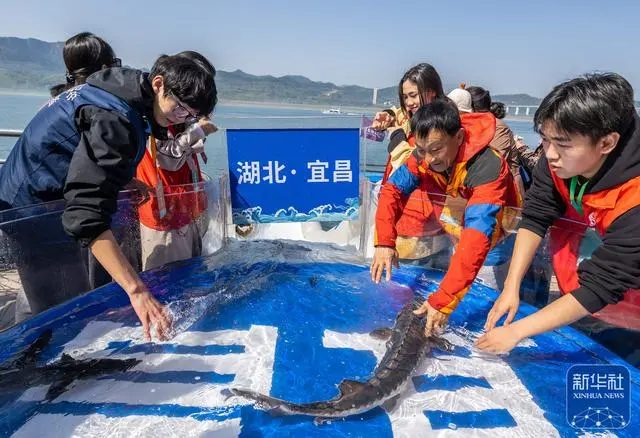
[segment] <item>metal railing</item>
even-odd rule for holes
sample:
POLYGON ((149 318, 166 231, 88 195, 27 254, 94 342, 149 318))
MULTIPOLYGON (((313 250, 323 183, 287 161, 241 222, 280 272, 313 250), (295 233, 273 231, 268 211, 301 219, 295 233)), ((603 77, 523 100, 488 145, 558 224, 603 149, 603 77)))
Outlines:
MULTIPOLYGON (((365 163, 364 168, 364 172, 377 173, 383 173, 386 166, 381 164, 369 163, 365 163)), ((19 137, 24 131, 20 130, 0 129, 0 137, 19 137)), ((4 164, 7 160, 0 158, 0 165, 4 164)))
MULTIPOLYGON (((22 130, 1 129, 0 130, 0 137, 18 137, 22 134, 22 130)), ((4 164, 7 160, 5 159, 0 158, 0 165, 4 164)))
MULTIPOLYGON (((520 116, 533 117, 533 115, 539 106, 540 105, 523 105, 505 104, 505 111, 506 115, 513 116, 520 116), (521 110, 525 112, 522 114, 521 110)), ((640 107, 636 107, 636 112, 640 113, 640 107)))
POLYGON ((0 129, 0 136, 3 137, 19 137, 22 133, 24 131, 20 130, 2 129, 0 129))

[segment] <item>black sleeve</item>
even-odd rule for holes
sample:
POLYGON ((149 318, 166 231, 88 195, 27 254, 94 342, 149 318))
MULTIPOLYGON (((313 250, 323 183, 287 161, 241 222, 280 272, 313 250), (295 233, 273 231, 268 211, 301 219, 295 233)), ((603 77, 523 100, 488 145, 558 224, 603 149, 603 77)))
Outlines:
POLYGON ((395 118, 396 117, 396 113, 391 109, 385 109, 381 112, 385 112, 391 116, 395 118))
POLYGON ((533 173, 533 181, 531 187, 526 193, 522 217, 519 227, 529 230, 542 237, 544 236, 547 230, 552 224, 554 220, 563 216, 566 208, 560 194, 556 188, 553 180, 551 174, 546 157, 542 155, 537 163, 533 173))
POLYGON ((77 112, 76 121, 80 135, 80 142, 71 160, 64 190, 66 205, 62 218, 63 227, 70 236, 79 241, 82 246, 87 246, 102 233, 110 228, 112 215, 116 212, 118 192, 132 179, 135 170, 134 165, 138 142, 135 128, 124 116, 119 113, 92 106, 84 106, 77 112))
POLYGON ((594 251, 590 259, 584 261, 579 265, 578 272, 580 287, 572 292, 574 296, 586 310, 592 313, 597 312, 607 305, 616 303, 621 300, 628 289, 640 289, 640 207, 635 207, 615 220, 607 230, 603 238, 603 244, 594 251))
POLYGON ((403 129, 396 129, 390 136, 388 147, 388 152, 391 153, 400 143, 405 142, 407 141, 407 137, 403 129))
POLYGON ((468 161, 467 168, 467 174, 464 181, 465 186, 469 188, 475 188, 494 181, 500 177, 502 166, 502 160, 492 148, 486 148, 468 161))

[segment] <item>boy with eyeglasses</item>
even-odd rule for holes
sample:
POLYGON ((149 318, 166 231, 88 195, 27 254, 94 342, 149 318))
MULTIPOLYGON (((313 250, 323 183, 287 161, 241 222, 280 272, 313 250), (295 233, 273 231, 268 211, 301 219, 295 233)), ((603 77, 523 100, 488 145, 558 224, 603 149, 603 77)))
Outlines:
MULTIPOLYGON (((172 262, 202 255, 202 240, 207 228, 206 214, 207 202, 198 155, 206 162, 204 151, 204 142, 207 136, 218 130, 206 115, 198 114, 178 99, 170 89, 168 95, 177 102, 172 114, 178 119, 186 122, 168 126, 167 139, 149 138, 145 155, 137 169, 136 179, 147 185, 150 190, 150 201, 143 204, 137 209, 140 222, 140 229, 143 270, 148 270, 172 262)), ((197 63, 215 77, 215 69, 206 59, 196 52, 187 51, 176 55, 190 59, 197 63)))
MULTIPOLYGON (((109 68, 93 74, 85 84, 70 89, 54 98, 40 110, 27 126, 0 170, 0 210, 30 206, 53 200, 66 200, 61 224, 65 232, 83 246, 88 246, 96 258, 128 295, 135 312, 142 323, 145 337, 150 340, 150 325, 154 325, 159 339, 166 338, 171 322, 163 307, 154 297, 123 255, 110 230, 112 216, 116 212, 118 192, 132 179, 138 164, 144 155, 148 137, 166 138, 167 126, 184 122, 188 116, 176 108, 181 105, 195 114, 210 114, 215 104, 217 96, 213 75, 198 62, 183 56, 160 56, 150 73, 124 68, 109 68)), ((65 282, 56 266, 56 250, 61 239, 54 236, 58 223, 41 233, 37 242, 39 253, 45 252, 52 262, 45 275, 38 271, 41 281, 31 283, 25 291, 34 315, 72 297, 58 292, 56 285, 65 282)), ((21 233, 12 237, 17 246, 15 253, 22 253, 25 247, 34 246, 34 236, 21 233)), ((26 265, 46 266, 42 260, 28 259, 26 265)))

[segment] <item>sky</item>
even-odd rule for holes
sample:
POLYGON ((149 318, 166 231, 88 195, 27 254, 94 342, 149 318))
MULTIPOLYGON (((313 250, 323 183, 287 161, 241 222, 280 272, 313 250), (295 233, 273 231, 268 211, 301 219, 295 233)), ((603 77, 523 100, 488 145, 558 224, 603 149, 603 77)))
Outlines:
POLYGON ((640 91, 640 24, 640 0, 553 0, 522 1, 402 0, 391 1, 331 0, 315 1, 273 0, 195 1, 135 0, 28 0, 24 1, 3 1, 0 19, 0 36, 32 37, 48 41, 62 41, 81 31, 91 31, 107 40, 125 64, 149 68, 158 55, 190 49, 200 51, 219 69, 229 71, 239 69, 255 75, 302 75, 316 81, 332 82, 338 85, 360 85, 370 87, 395 86, 405 71, 417 63, 428 62, 435 66, 446 84, 454 85, 460 82, 483 86, 495 94, 523 92, 542 98, 557 83, 581 74, 594 71, 613 71, 622 74, 640 91))

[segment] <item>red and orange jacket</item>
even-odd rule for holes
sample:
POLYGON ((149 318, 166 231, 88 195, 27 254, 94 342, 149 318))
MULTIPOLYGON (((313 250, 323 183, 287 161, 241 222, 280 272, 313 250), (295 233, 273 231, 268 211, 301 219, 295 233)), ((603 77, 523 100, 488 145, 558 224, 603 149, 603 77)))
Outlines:
POLYGON ((389 179, 381 190, 376 218, 377 239, 376 246, 394 247, 397 234, 396 224, 411 193, 420 185, 426 187, 434 204, 444 202, 439 218, 440 224, 458 243, 449 268, 437 291, 428 298, 430 305, 444 313, 450 314, 463 298, 484 262, 488 253, 505 234, 504 230, 513 220, 516 212, 505 207, 520 207, 520 199, 508 165, 499 153, 488 147, 495 133, 495 118, 489 113, 470 113, 461 116, 465 137, 455 161, 447 175, 434 172, 414 154, 389 179), (432 199, 438 195, 442 200, 432 199))
MULTIPOLYGON (((396 227, 398 236, 409 237, 417 237, 430 236, 442 232, 442 228, 439 226, 436 215, 440 211, 434 211, 434 206, 429 200, 427 193, 428 188, 423 184, 411 193, 396 227)), ((402 108, 394 108, 385 111, 395 118, 395 123, 402 128, 391 135, 388 147, 388 159, 382 181, 383 185, 387 182, 390 176, 406 162, 415 148, 415 141, 410 129, 410 119, 402 108)))
POLYGON ((562 294, 571 293, 583 307, 601 319, 618 326, 640 330, 640 120, 636 117, 632 125, 623 136, 598 173, 589 181, 582 199, 582 214, 571 204, 569 187, 571 180, 563 180, 553 173, 545 157, 541 157, 534 171, 533 183, 527 195, 520 227, 542 236, 552 224, 549 241, 554 269, 562 294), (580 248, 587 228, 593 228, 602 237, 602 244, 580 263, 580 248))

